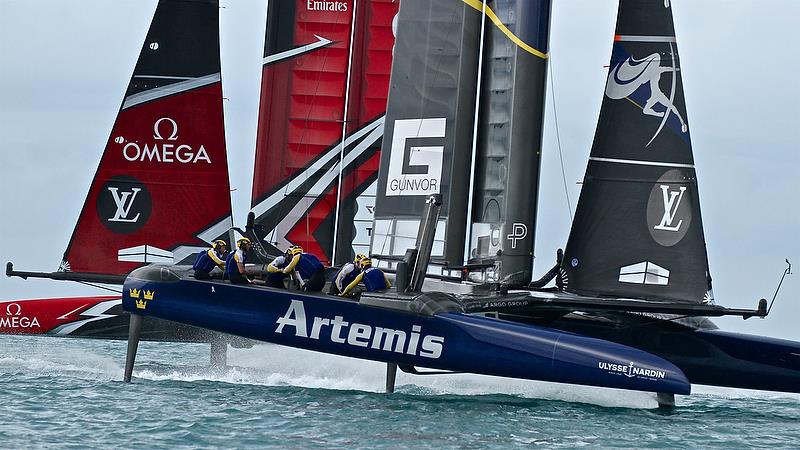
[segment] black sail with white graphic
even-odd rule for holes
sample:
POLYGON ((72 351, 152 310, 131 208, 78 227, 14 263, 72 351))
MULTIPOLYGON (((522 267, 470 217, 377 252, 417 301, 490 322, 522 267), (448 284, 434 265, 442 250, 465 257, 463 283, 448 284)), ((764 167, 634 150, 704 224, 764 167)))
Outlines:
POLYGON ((442 219, 439 224, 433 252, 434 260, 454 267, 462 264, 464 254, 472 142, 477 84, 477 67, 481 20, 480 11, 461 0, 403 0, 400 7, 377 191, 374 231, 371 252, 377 255, 403 255, 406 249, 413 247, 420 218, 427 196, 440 192, 443 198, 442 219))
POLYGON ((696 302, 702 302, 711 287, 699 204, 698 189, 686 112, 670 2, 666 0, 621 0, 609 72, 597 129, 578 206, 566 250, 563 264, 568 276, 568 290, 576 293, 696 302))
POLYGON ((551 0, 493 0, 486 3, 487 13, 482 80, 475 181, 469 259, 473 263, 495 263, 498 281, 512 285, 527 285, 531 280, 539 178, 548 55, 547 57, 551 0))

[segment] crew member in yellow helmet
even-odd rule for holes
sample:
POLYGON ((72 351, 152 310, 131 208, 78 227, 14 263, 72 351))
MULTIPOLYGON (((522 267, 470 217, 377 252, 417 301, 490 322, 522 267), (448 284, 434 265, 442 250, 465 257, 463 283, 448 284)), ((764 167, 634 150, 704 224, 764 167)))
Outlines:
POLYGON ((351 262, 344 264, 337 274, 331 286, 331 294, 337 295, 341 295, 344 290, 361 272, 359 265, 361 260, 368 258, 365 254, 358 253, 351 262))
POLYGON ((237 241, 237 247, 236 251, 230 253, 226 259, 225 268, 225 277, 235 284, 248 284, 252 282, 246 277, 245 265, 248 253, 251 248, 251 243, 250 239, 243 237, 237 241))
POLYGON ((195 278, 201 280, 207 280, 211 278, 210 273, 215 267, 219 267, 224 273, 225 265, 225 261, 227 254, 227 243, 222 240, 215 240, 212 247, 199 253, 196 261, 193 266, 195 278))
POLYGON ((324 286, 325 281, 324 276, 324 267, 318 258, 312 254, 305 253, 301 246, 293 245, 287 249, 285 254, 274 259, 267 267, 268 275, 268 285, 274 287, 283 287, 283 276, 290 275, 294 277, 300 284, 305 291, 316 292, 321 291, 324 286))
POLYGON ((382 291, 391 287, 391 284, 383 271, 377 268, 373 267, 371 259, 367 257, 361 260, 359 264, 361 272, 344 290, 341 295, 344 296, 348 296, 356 287, 359 283, 363 281, 367 292, 371 292, 382 291))

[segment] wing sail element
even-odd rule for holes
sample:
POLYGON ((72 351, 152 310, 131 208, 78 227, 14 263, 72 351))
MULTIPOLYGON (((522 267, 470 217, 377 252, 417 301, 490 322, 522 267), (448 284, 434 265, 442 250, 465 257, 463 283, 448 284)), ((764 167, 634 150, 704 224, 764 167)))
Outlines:
POLYGON ((463 264, 470 182, 470 171, 476 102, 481 21, 480 11, 461 1, 445 0, 402 0, 398 20, 398 32, 393 65, 378 183, 372 252, 379 255, 402 256, 408 248, 413 248, 426 198, 432 194, 442 194, 443 202, 432 255, 434 260, 457 267, 463 264))
POLYGON ((219 47, 219 12, 217 0, 160 0, 122 104, 63 260, 61 270, 83 273, 121 275, 150 262, 180 262, 225 233, 231 226, 231 209, 223 119, 219 47))
POLYGON ((543 127, 548 54, 551 0, 494 0, 486 3, 487 17, 485 31, 480 106, 471 233, 468 260, 472 263, 494 262, 497 266, 497 280, 507 285, 526 285, 530 282, 532 273, 543 127))
POLYGON ((327 262, 340 262, 350 259, 354 251, 364 252, 368 249, 374 197, 371 193, 376 179, 394 41, 392 22, 397 12, 397 3, 391 0, 375 0, 367 2, 347 1, 335 2, 336 8, 317 8, 333 2, 290 1, 271 3, 268 12, 252 201, 256 227, 269 243, 282 250, 291 244, 300 245, 327 262))
POLYGON ((606 88, 591 154, 563 263, 568 277, 568 290, 579 294, 668 300, 698 303, 709 299, 710 278, 699 203, 698 188, 683 92, 681 74, 670 3, 659 0, 621 0, 606 88))

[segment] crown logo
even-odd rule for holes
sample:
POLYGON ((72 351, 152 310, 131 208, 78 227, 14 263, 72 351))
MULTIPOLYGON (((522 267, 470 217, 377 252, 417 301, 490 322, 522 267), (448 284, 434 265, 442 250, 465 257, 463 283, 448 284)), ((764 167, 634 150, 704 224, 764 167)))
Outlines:
POLYGON ((147 300, 152 300, 154 299, 155 291, 151 291, 145 290, 144 293, 144 299, 147 300))
POLYGON ((143 300, 136 300, 135 304, 137 309, 146 309, 146 306, 147 302, 143 300))
POLYGON ((140 290, 134 288, 129 290, 131 299, 132 298, 139 298, 140 296, 140 290))

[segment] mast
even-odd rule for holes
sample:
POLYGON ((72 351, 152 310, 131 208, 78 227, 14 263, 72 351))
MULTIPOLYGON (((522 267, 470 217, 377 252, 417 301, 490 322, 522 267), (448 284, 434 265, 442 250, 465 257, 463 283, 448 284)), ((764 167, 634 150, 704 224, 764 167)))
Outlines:
POLYGON ((585 294, 673 300, 697 303, 704 301, 711 287, 695 171, 670 2, 662 0, 621 0, 604 98, 588 166, 565 254, 563 266, 567 274, 569 291, 585 294))
POLYGON ((532 272, 544 113, 551 5, 551 0, 496 0, 488 3, 486 11, 493 24, 487 30, 479 123, 476 177, 472 216, 473 225, 470 240, 470 262, 477 263, 495 262, 497 281, 512 285, 527 285, 531 278, 532 272))

